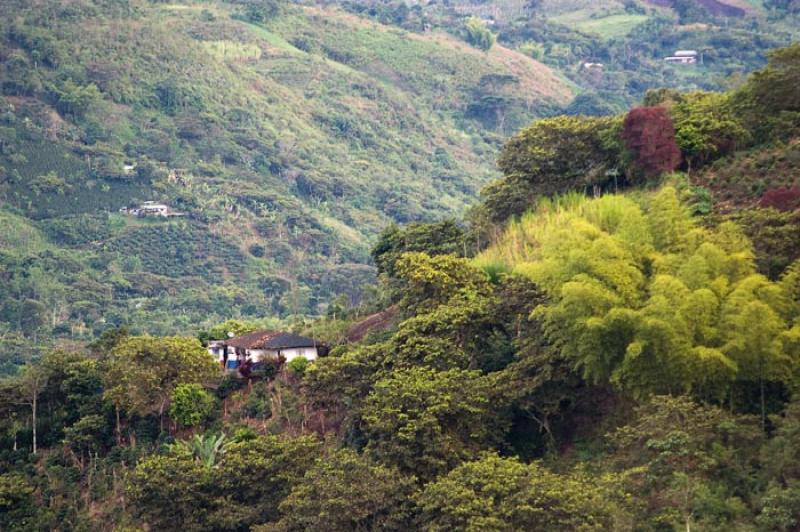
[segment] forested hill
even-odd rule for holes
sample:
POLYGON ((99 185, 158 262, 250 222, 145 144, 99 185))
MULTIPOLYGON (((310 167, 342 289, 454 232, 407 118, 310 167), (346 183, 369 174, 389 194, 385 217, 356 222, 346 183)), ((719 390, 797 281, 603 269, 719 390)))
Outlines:
POLYGON ((11 0, 0 3, 0 78, 2 82, 0 144, 2 282, 0 316, 3 327, 32 338, 48 336, 85 338, 113 323, 151 332, 187 331, 221 317, 319 313, 336 293, 357 296, 359 286, 373 278, 368 252, 371 240, 386 224, 457 216, 496 173, 494 159, 505 134, 568 103, 574 94, 570 85, 537 60, 498 45, 486 52, 444 32, 412 33, 331 9, 258 1, 198 2, 11 0), (117 212, 149 200, 161 201, 187 216, 170 220, 137 219, 117 212), (481 102, 495 98, 512 103, 509 108, 485 110, 481 102))
POLYGON ((193 331, 234 315, 249 318, 321 315, 338 294, 356 303, 376 273, 368 252, 378 233, 391 222, 404 223, 459 217, 487 183, 500 175, 494 161, 505 139, 533 119, 560 114, 612 115, 638 103, 652 87, 717 90, 739 83, 743 74, 763 66, 768 49, 787 44, 797 30, 798 11, 793 2, 520 1, 420 3, 410 6, 404 1, 285 2, 278 0, 194 0, 173 3, 150 0, 9 0, 0 6, 0 219, 7 229, 0 237, 0 337, 4 355, 19 362, 34 354, 27 339, 79 342, 96 336, 109 325, 125 325, 138 332, 169 333, 193 331), (162 202, 186 216, 167 219, 137 218, 117 211, 146 201, 162 202), (698 65, 669 65, 663 58, 680 49, 698 51, 698 65), (738 8, 734 14, 715 8, 718 4, 738 8))
POLYGON ((729 93, 649 91, 641 105, 612 117, 559 116, 533 122, 504 143, 497 163, 504 175, 487 188, 464 224, 447 221, 387 227, 371 251, 381 282, 372 288, 371 304, 384 310, 364 320, 360 307, 334 300, 331 314, 306 325, 304 333, 333 347, 322 357, 285 359, 254 350, 243 372, 225 371, 199 341, 239 336, 275 339, 260 324, 230 319, 195 337, 138 335, 123 327, 108 329, 95 341, 76 350, 56 349, 0 381, 0 528, 4 530, 325 531, 615 531, 630 532, 751 530, 789 532, 800 529, 800 172, 800 43, 771 53, 769 63, 729 93))

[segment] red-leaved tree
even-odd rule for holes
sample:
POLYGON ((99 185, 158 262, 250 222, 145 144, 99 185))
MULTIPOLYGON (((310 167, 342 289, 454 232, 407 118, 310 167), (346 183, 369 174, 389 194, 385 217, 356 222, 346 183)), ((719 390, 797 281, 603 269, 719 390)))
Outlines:
POLYGON ((681 160, 681 154, 675 140, 675 132, 673 123, 666 109, 661 107, 641 107, 632 109, 626 117, 623 126, 623 138, 626 148, 633 154, 635 167, 646 177, 651 177, 666 172, 671 172, 677 168, 681 160))
POLYGON ((792 187, 783 187, 769 190, 764 193, 759 202, 759 206, 763 208, 774 208, 781 211, 788 212, 800 209, 800 186, 794 186, 792 187))

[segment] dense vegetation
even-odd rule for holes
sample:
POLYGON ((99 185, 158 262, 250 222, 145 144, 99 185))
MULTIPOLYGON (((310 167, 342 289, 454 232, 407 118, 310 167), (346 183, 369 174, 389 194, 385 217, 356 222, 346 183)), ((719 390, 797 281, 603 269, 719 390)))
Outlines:
MULTIPOLYGON (((499 161, 505 177, 488 188, 466 227, 451 221, 386 228, 371 252, 381 278, 369 296, 376 308, 389 307, 393 317, 349 344, 347 331, 362 324, 355 303, 339 297, 306 332, 339 345, 316 362, 273 367, 251 380, 221 374, 196 337, 139 336, 114 327, 84 349, 52 351, 0 383, 0 526, 5 530, 399 530, 796 530, 800 525, 799 470, 800 436, 800 276, 797 174, 785 155, 774 183, 741 167, 738 180, 759 179, 765 184, 731 200, 710 184, 721 171, 757 157, 790 152, 797 143, 800 121, 796 87, 800 69, 800 45, 773 52, 770 64, 736 90, 725 94, 649 92, 644 106, 613 118, 551 118, 534 123, 505 144, 499 161)), ((252 330, 257 324, 231 320, 203 332, 202 340, 252 330)))
POLYGON ((552 70, 521 54, 495 45, 487 53, 443 33, 420 35, 381 25, 333 9, 254 1, 195 1, 177 4, 145 1, 19 1, 0 4, 0 216, 4 230, 0 240, 0 324, 3 358, 24 360, 31 355, 24 342, 89 340, 111 324, 154 334, 187 333, 230 317, 319 315, 339 293, 357 302, 363 284, 373 282, 375 270, 369 263, 369 244, 385 225, 457 216, 485 182, 496 176, 493 161, 504 134, 569 102, 571 90, 552 70), (167 220, 139 219, 117 212, 146 200, 160 200, 188 216, 167 220), (496 110, 482 105, 482 98, 511 97, 513 105, 496 110))
MULTIPOLYGON (((740 83, 743 73, 763 66, 767 49, 789 43, 799 16, 793 2, 650 2, 610 0, 451 2, 408 5, 403 2, 286 2, 270 0, 191 0, 177 4, 152 0, 13 1, 0 4, 0 218, 5 229, 0 237, 0 366, 9 369, 55 346, 91 340, 109 325, 129 327, 134 333, 185 334, 231 317, 257 319, 266 314, 291 320, 325 314, 337 295, 358 303, 376 274, 368 253, 380 230, 390 223, 428 222, 458 217, 485 184, 498 176, 495 159, 506 137, 536 118, 557 115, 615 115, 642 100, 648 89, 715 90, 740 83), (188 217, 172 220, 142 220, 119 214, 117 209, 147 200, 162 200, 188 217), (662 58, 681 48, 701 51, 702 65, 666 66, 662 58)), ((719 160, 702 185, 738 205, 746 198, 753 206, 781 172, 789 186, 797 148, 737 152, 736 160, 718 159, 745 140, 726 118, 713 133, 726 132, 724 145, 709 146, 683 126, 677 141, 688 157, 686 170, 719 160)), ((598 151, 585 161, 565 161, 564 176, 597 184, 607 172, 617 172, 616 119, 575 122, 585 131, 580 135, 561 117, 539 134, 563 137, 598 151)), ((704 92, 677 103, 673 119, 680 123, 679 108, 727 106, 704 92)), ((747 229, 749 235, 780 232, 773 217, 747 229)), ((494 197, 516 213, 529 204, 512 194, 494 197)), ((776 273, 789 258, 775 248, 776 273)), ((515 158, 504 156, 500 168, 506 175, 515 158)), ((484 233, 468 240, 480 248, 488 241, 484 233)))
POLYGON ((415 4, 388 2, 288 3, 271 0, 194 0, 178 4, 144 0, 12 0, 0 3, 0 508, 0 530, 350 531, 355 530, 745 530, 800 530, 800 122, 800 45, 765 51, 787 41, 797 26, 797 2, 516 0, 415 4), (331 344, 332 352, 319 360, 269 364, 247 377, 221 372, 203 343, 260 328, 288 328, 331 344), (165 219, 132 217, 118 209, 152 199, 164 201, 187 216, 165 219), (661 59, 681 47, 703 52, 701 66, 666 66, 661 59), (748 79, 719 77, 758 68, 748 79), (480 201, 459 217, 481 188, 480 201))

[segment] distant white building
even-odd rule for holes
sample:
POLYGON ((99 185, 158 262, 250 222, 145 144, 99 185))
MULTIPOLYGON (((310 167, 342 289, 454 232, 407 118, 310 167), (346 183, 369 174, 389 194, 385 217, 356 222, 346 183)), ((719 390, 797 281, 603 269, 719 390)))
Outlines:
POLYGON ((169 207, 167 205, 151 201, 147 201, 142 203, 135 214, 141 216, 162 216, 166 217, 170 211, 169 207))
POLYGON ((696 64, 698 61, 699 53, 694 50, 678 50, 671 56, 664 58, 664 62, 672 64, 681 64, 685 65, 690 64, 696 64))
POLYGON ((584 63, 583 64, 583 68, 589 70, 599 70, 604 68, 604 63, 586 62, 584 63))
POLYGON ((141 217, 180 217, 185 216, 185 213, 173 211, 171 209, 168 205, 151 201, 145 201, 140 206, 132 208, 123 208, 119 211, 123 213, 141 217))

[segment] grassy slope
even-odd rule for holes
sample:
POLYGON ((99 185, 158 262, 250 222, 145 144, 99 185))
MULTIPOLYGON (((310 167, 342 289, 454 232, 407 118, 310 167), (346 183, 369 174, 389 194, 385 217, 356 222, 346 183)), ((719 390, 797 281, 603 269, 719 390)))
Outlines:
POLYGON ((551 18, 556 22, 585 33, 595 34, 605 39, 611 39, 625 36, 634 28, 651 18, 646 15, 629 14, 621 13, 606 16, 592 17, 593 11, 585 10, 580 10, 556 16, 551 18))
MULTIPOLYGON (((114 305, 141 304, 154 291, 137 291, 141 274, 169 290, 173 298, 192 298, 186 287, 203 289, 204 283, 223 283, 251 295, 236 298, 252 310, 219 306, 220 314, 265 311, 261 285, 275 276, 293 278, 313 288, 323 301, 330 295, 319 284, 324 271, 366 259, 370 238, 393 218, 402 221, 457 215, 485 182, 495 176, 494 159, 501 136, 464 117, 464 111, 484 75, 511 74, 519 80, 509 89, 528 104, 517 120, 527 122, 551 104, 565 104, 572 91, 548 68, 520 54, 498 47, 486 54, 444 34, 414 35, 331 10, 295 8, 262 27, 231 18, 233 6, 220 3, 165 5, 140 2, 135 16, 105 16, 102 9, 46 28, 71 59, 103 92, 103 101, 78 125, 57 113, 41 97, 7 98, 17 116, 16 130, 26 132, 16 149, 28 161, 0 164, 19 172, 20 179, 5 190, 8 207, 40 224, 71 223, 74 217, 100 214, 98 236, 67 243, 56 236, 53 243, 122 263, 132 255, 140 261, 122 270, 114 305), (192 219, 173 223, 125 223, 101 213, 150 198, 162 199, 190 212, 192 219), (180 179, 110 179, 88 165, 94 161, 140 162, 145 156, 165 171, 181 169, 180 179), (159 107, 155 90, 164 81, 176 84, 189 104, 169 114, 159 107), (30 181, 53 169, 67 182, 62 191, 31 190, 30 181), (103 131, 90 147, 81 141, 88 122, 103 131), (267 247, 263 257, 250 256, 249 249, 254 243, 267 247), (34 117, 32 124, 22 122, 23 114, 34 117)), ((39 5, 0 7, 0 15, 6 22, 33 14, 39 5)), ((98 282, 113 282, 104 273, 97 271, 98 282)), ((217 318, 204 311, 198 322, 217 318)), ((164 302, 152 299, 149 304, 156 310, 164 302)))
POLYGON ((630 14, 624 11, 624 3, 616 0, 605 0, 592 2, 585 0, 569 0, 565 1, 545 0, 542 4, 540 9, 554 22, 563 25, 580 32, 596 35, 604 39, 612 39, 622 37, 628 34, 633 28, 649 19, 648 15, 630 14))

